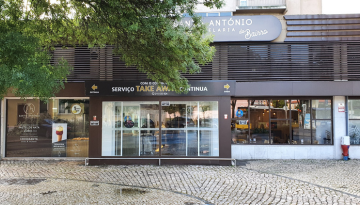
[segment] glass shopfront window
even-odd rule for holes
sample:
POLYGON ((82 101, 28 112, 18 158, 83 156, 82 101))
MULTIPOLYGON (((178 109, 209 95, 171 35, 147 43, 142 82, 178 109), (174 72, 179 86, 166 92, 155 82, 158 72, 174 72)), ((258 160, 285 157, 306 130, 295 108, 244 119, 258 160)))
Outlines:
MULTIPOLYGON (((332 117, 331 112, 332 108, 330 99, 316 99, 312 100, 306 99, 300 99, 252 100, 239 100, 231 99, 231 105, 232 121, 231 125, 232 131, 232 143, 235 144, 332 144, 332 117), (247 115, 236 116, 238 109, 247 115), (243 106, 238 106, 240 104, 243 106)), ((354 124, 357 123, 354 119, 354 124)))
POLYGON ((219 156, 218 110, 218 102, 176 101, 172 101, 169 105, 160 107, 159 102, 103 102, 102 152, 102 156, 157 156, 161 155, 166 156, 219 156))
POLYGON ((7 113, 6 118, 7 122, 6 137, 6 157, 88 157, 89 126, 89 99, 51 99, 46 103, 34 99, 30 100, 14 99, 7 99, 7 113))
POLYGON ((249 104, 250 110, 250 139, 249 143, 256 144, 269 144, 269 100, 250 100, 250 106, 249 104))
POLYGON ((271 100, 270 103, 270 107, 271 113, 270 111, 271 132, 271 143, 274 144, 289 144, 290 142, 290 122, 291 124, 290 117, 290 104, 289 100, 271 100))
POLYGON ((102 156, 155 156, 159 155, 159 109, 159 102, 103 102, 102 144, 102 156))
POLYGON ((218 102, 178 102, 171 102, 171 106, 162 106, 162 124, 166 126, 162 130, 162 155, 188 156, 219 156, 218 148, 219 144, 218 139, 218 102))
POLYGON ((332 144, 332 134, 331 107, 331 100, 327 100, 321 99, 323 100, 312 100, 312 116, 311 114, 312 120, 312 134, 313 144, 332 144))
POLYGON ((311 144, 311 127, 310 122, 311 124, 310 115, 310 100, 302 100, 298 99, 296 100, 291 100, 291 104, 292 128, 292 135, 293 139, 292 143, 295 144, 311 144))
POLYGON ((249 115, 248 100, 232 100, 231 103, 231 111, 230 111, 232 118, 231 127, 232 139, 232 143, 248 143, 249 139, 249 115))
POLYGON ((358 99, 349 99, 348 102, 349 123, 349 128, 350 144, 353 145, 359 145, 360 143, 360 100, 358 99))

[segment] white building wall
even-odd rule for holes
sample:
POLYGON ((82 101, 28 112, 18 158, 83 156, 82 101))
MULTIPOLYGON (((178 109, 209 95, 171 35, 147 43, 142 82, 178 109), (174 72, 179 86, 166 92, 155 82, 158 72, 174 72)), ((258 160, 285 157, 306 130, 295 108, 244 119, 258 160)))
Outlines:
MULTIPOLYGON (((345 96, 333 96, 333 129, 334 145, 232 145, 232 158, 239 159, 342 159, 341 141, 341 137, 346 135, 346 112, 338 112, 339 103, 345 103, 345 96)), ((360 146, 350 146, 349 157, 353 159, 360 159, 360 146)))
POLYGON ((344 0, 340 1, 336 0, 322 0, 322 6, 323 14, 349 14, 358 13, 360 12, 359 7, 360 9, 360 1, 358 0, 344 0))
POLYGON ((248 160, 249 159, 334 159, 334 146, 322 145, 232 145, 232 158, 248 160))
POLYGON ((333 122, 334 150, 334 155, 333 159, 340 159, 342 158, 341 141, 341 137, 346 135, 346 112, 339 112, 338 109, 339 103, 341 103, 345 104, 345 97, 343 96, 334 96, 333 101, 333 122))

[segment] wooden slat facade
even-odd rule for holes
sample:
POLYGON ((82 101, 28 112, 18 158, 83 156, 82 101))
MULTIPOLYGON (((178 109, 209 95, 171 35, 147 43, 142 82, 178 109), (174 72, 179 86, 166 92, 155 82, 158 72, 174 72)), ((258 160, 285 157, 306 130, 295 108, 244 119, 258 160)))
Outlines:
POLYGON ((284 42, 305 41, 360 41, 360 14, 343 14, 327 15, 324 14, 320 15, 285 15, 284 18, 286 20, 287 28, 287 36, 284 42))
MULTIPOLYGON (((192 75, 188 74, 182 74, 190 80, 235 80, 239 82, 278 81, 360 81, 360 42, 298 42, 284 43, 218 43, 214 44, 217 50, 216 54, 211 63, 201 66, 202 70, 201 73, 192 75)), ((98 48, 90 49, 86 47, 81 47, 71 48, 64 50, 60 48, 56 49, 54 53, 54 61, 62 56, 74 67, 72 74, 68 76, 68 82, 83 82, 87 80, 121 81, 126 80, 134 81, 143 80, 148 80, 146 75, 140 72, 134 67, 127 67, 120 57, 112 53, 112 46, 100 49, 98 48)))

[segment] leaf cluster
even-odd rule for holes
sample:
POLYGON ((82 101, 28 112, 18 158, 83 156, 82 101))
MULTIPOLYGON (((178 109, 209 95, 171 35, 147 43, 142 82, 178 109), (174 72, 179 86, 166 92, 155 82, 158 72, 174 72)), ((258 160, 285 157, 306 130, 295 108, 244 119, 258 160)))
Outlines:
POLYGON ((64 81, 71 70, 66 61, 61 60, 55 65, 50 65, 51 57, 49 51, 43 48, 38 37, 31 35, 26 32, 31 26, 32 21, 28 21, 25 17, 23 2, 19 0, 9 1, 0 0, 0 75, 0 97, 5 97, 10 90, 17 96, 24 97, 35 97, 44 100, 54 96, 54 93, 58 92, 64 85, 64 81))
MULTIPOLYGON (((159 83, 163 82, 167 83, 170 89, 179 92, 186 90, 189 85, 183 74, 200 72, 199 64, 204 64, 211 61, 216 49, 210 45, 213 36, 207 35, 206 25, 202 24, 200 18, 194 12, 195 6, 199 3, 195 0, 57 0, 55 4, 47 0, 0 0, 0 32, 1 36, 0 43, 0 95, 4 96, 9 88, 13 88, 14 93, 19 96, 50 97, 62 87, 67 74, 69 74, 69 65, 62 59, 54 65, 50 65, 51 57, 48 52, 57 45, 75 46, 79 45, 98 46, 103 47, 107 45, 115 45, 114 54, 119 54, 128 66, 135 66, 141 71, 147 74, 148 78, 159 83), (188 13, 193 22, 191 26, 179 23, 183 18, 184 13, 188 13)), ((223 0, 203 0, 204 6, 220 8, 223 4, 223 0)))
MULTIPOLYGON (((59 0, 57 4, 49 4, 47 0, 31 0, 32 11, 31 18, 35 19, 41 29, 31 32, 43 40, 43 44, 50 47, 54 45, 73 45, 104 46, 108 44, 115 46, 114 54, 119 54, 128 66, 135 66, 141 71, 147 74, 148 78, 159 83, 163 82, 167 83, 170 89, 180 92, 181 88, 188 88, 187 80, 181 74, 200 72, 199 64, 204 64, 211 61, 216 49, 209 45, 213 37, 207 34, 206 25, 202 24, 201 20, 194 12, 197 1, 193 0, 59 0), (189 14, 193 22, 191 27, 177 23, 183 19, 184 13, 189 14)), ((204 4, 209 7, 222 7, 222 0, 204 0, 204 4)))

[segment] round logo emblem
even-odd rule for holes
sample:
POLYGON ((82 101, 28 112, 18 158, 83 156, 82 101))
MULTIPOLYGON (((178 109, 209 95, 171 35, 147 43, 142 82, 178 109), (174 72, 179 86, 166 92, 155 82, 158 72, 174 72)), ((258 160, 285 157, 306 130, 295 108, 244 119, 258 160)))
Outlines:
POLYGON ((72 104, 71 111, 73 114, 80 114, 82 110, 81 106, 78 104, 74 104, 73 106, 72 104))
POLYGON ((23 108, 25 114, 33 114, 35 111, 35 106, 31 103, 26 103, 23 108))

